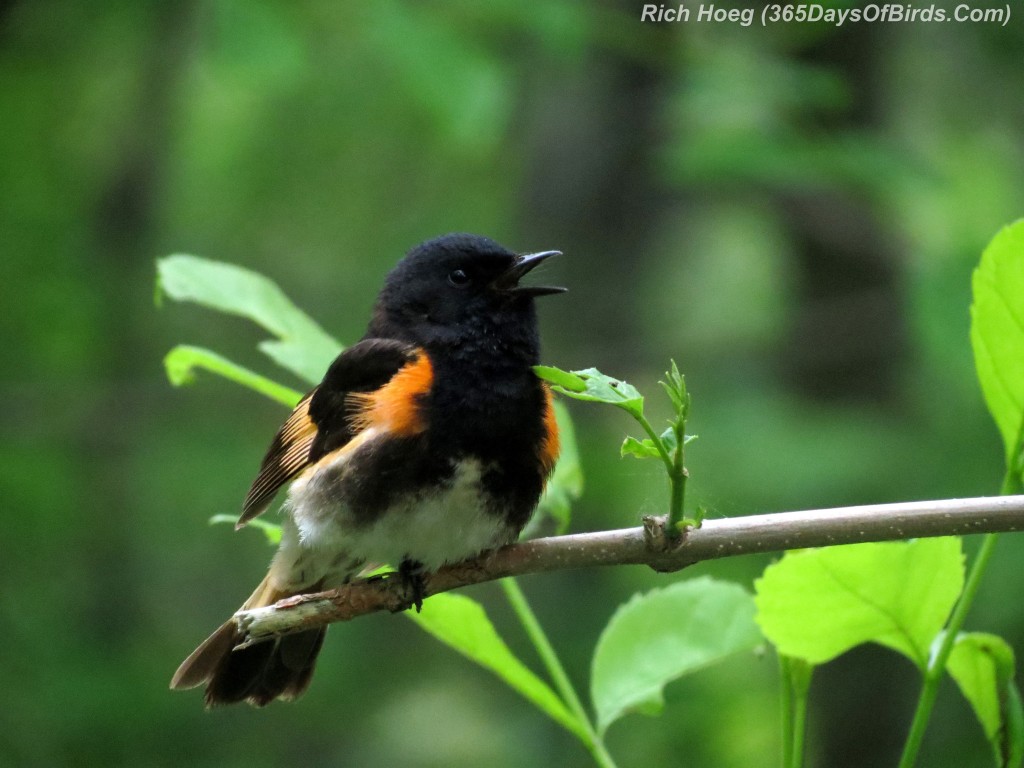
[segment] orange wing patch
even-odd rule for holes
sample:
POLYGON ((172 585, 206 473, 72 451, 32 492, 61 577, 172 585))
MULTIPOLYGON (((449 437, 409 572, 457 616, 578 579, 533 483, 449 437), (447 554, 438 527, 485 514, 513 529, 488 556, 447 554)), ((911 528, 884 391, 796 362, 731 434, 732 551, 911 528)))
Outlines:
POLYGON ((544 436, 539 447, 539 458, 545 480, 554 467, 560 452, 560 444, 558 427, 553 406, 553 396, 549 386, 543 383, 545 395, 544 436))
POLYGON ((372 392, 350 394, 359 409, 353 420, 356 429, 360 431, 372 427, 398 435, 409 436, 423 432, 427 426, 420 400, 429 392, 433 381, 433 369, 428 356, 421 352, 414 360, 404 366, 382 387, 372 392))

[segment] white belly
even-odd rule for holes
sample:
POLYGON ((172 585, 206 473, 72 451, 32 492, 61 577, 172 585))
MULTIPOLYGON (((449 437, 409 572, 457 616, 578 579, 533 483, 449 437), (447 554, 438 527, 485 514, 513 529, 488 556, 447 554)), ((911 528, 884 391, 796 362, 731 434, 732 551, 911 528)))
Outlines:
POLYGON ((428 570, 434 570, 446 563, 456 562, 509 542, 515 534, 505 522, 482 507, 480 489, 482 469, 477 460, 464 460, 459 464, 444 491, 410 502, 405 507, 391 507, 372 522, 358 521, 334 491, 331 476, 343 471, 351 453, 341 455, 329 465, 296 480, 290 488, 284 510, 289 517, 275 567, 279 580, 294 584, 326 579, 326 586, 345 580, 357 563, 399 565, 403 559, 418 561, 428 570))

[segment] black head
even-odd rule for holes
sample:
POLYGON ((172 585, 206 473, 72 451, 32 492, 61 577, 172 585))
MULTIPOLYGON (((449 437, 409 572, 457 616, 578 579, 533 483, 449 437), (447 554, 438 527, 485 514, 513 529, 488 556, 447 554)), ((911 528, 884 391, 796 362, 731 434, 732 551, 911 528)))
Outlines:
POLYGON ((450 234, 426 242, 412 249, 388 275, 378 300, 370 328, 370 334, 400 338, 422 344, 456 344, 475 336, 536 335, 534 297, 563 292, 565 288, 519 285, 521 278, 557 251, 520 255, 485 237, 468 234, 450 234))

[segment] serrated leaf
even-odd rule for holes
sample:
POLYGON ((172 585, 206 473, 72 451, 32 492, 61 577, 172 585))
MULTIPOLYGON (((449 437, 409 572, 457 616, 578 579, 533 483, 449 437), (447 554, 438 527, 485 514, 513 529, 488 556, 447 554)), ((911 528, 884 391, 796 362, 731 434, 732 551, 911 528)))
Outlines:
POLYGON ((404 613, 427 632, 467 658, 492 672, 559 724, 586 741, 587 737, 584 729, 550 687, 519 660, 500 637, 480 604, 466 596, 446 593, 432 596, 425 601, 421 613, 404 613))
POLYGON ((538 377, 549 383, 573 392, 583 392, 586 388, 586 382, 579 376, 573 373, 552 366, 537 365, 532 368, 538 377))
MULTIPOLYGON (((260 530, 264 534, 268 544, 276 546, 281 542, 282 532, 281 526, 261 518, 257 518, 249 521, 246 527, 260 530)), ((238 517, 224 514, 219 514, 211 517, 209 521, 210 525, 221 524, 229 524, 233 526, 237 523, 238 517)))
POLYGON ((158 290, 177 301, 190 301, 223 312, 247 318, 274 334, 278 339, 261 342, 258 348, 278 364, 313 384, 317 383, 333 359, 340 353, 342 346, 307 315, 294 305, 274 282, 261 274, 233 265, 192 256, 180 254, 157 260, 158 290))
POLYGON ((1013 649, 1000 636, 984 633, 962 633, 957 638, 947 662, 947 669, 974 710, 992 747, 997 766, 1018 766, 1024 754, 1024 716, 1021 712, 1019 692, 1014 680, 1015 664, 1013 649))
POLYGON ((768 567, 755 585, 758 622, 766 637, 784 654, 820 665, 862 643, 877 642, 908 656, 922 671, 926 668, 931 644, 941 630, 963 587, 964 561, 960 539, 952 537, 896 542, 856 544, 786 553, 780 561, 768 567))
POLYGON ((559 458, 538 505, 536 512, 520 538, 526 539, 544 535, 560 535, 568 530, 571 520, 572 505, 583 493, 584 479, 579 457, 574 428, 569 413, 561 403, 555 402, 554 407, 561 447, 559 458))
POLYGON ((253 390, 289 407, 294 407, 301 398, 301 393, 277 383, 229 360, 209 350, 195 346, 179 345, 171 350, 164 358, 165 369, 169 380, 174 386, 184 386, 194 382, 196 369, 203 369, 253 390))
POLYGON ((591 688, 599 729, 602 733, 616 720, 630 712, 658 714, 663 706, 663 688, 669 682, 721 660, 732 654, 754 648, 763 640, 754 620, 754 604, 751 596, 738 585, 701 577, 635 596, 618 609, 602 633, 596 648, 592 666, 591 688))
POLYGON ((972 278, 973 300, 971 308, 971 340, 977 372, 987 406, 1002 435, 1008 468, 1016 465, 1022 449, 1021 441, 1024 424, 1024 219, 1000 230, 985 250, 972 278))
POLYGON ((620 457, 632 456, 639 459, 650 458, 661 458, 661 455, 651 439, 638 440, 628 435, 620 448, 620 457))
POLYGON ((566 388, 556 384, 552 385, 555 391, 572 398, 584 401, 606 403, 622 408, 638 419, 643 413, 643 397, 632 385, 604 374, 594 368, 571 372, 584 383, 584 390, 566 388))

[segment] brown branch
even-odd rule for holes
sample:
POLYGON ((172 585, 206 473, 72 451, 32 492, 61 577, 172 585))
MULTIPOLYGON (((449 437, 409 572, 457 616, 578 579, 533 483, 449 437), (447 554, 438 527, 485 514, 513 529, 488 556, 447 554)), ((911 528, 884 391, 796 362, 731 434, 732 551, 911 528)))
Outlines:
MULTIPOLYGON (((899 503, 767 514, 705 521, 700 528, 690 530, 674 542, 666 536, 661 519, 646 518, 644 527, 559 536, 513 544, 457 564, 447 566, 425 577, 424 597, 504 577, 583 567, 636 564, 646 565, 660 572, 676 571, 701 561, 748 554, 873 541, 1024 530, 1024 495, 936 501, 899 503)), ((312 628, 382 610, 396 612, 409 608, 413 600, 401 578, 380 577, 358 580, 336 590, 293 597, 268 607, 236 612, 235 617, 246 645, 267 637, 312 628)))

